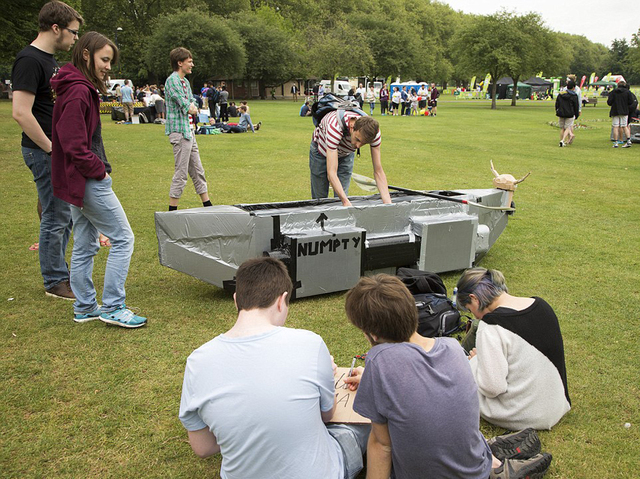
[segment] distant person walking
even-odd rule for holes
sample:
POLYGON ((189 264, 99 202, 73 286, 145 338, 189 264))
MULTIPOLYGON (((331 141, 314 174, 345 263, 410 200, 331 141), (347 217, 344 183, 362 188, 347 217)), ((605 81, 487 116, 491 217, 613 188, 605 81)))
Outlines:
POLYGON ((193 100, 193 96, 189 81, 184 77, 192 72, 193 62, 191 52, 185 48, 179 47, 170 51, 170 61, 174 71, 165 82, 165 93, 167 116, 165 131, 173 148, 175 160, 175 169, 170 190, 169 211, 177 210, 179 201, 187 182, 187 175, 192 178, 196 192, 201 198, 203 206, 211 206, 205 174, 201 161, 198 147, 190 119, 190 115, 196 115, 198 110, 193 100))
POLYGON ((25 163, 32 172, 42 210, 38 248, 41 274, 43 278, 45 291, 48 296, 70 300, 75 300, 69 281, 69 270, 64 258, 71 229, 71 211, 68 203, 54 196, 51 181, 52 123, 54 104, 51 94, 50 78, 59 68, 53 54, 59 51, 69 51, 76 41, 83 19, 77 11, 64 3, 57 1, 51 1, 43 6, 39 14, 39 30, 37 38, 17 54, 12 71, 13 100, 12 109, 13 117, 22 129, 22 153, 25 163))
POLYGON ((624 148, 628 148, 632 146, 630 135, 630 129, 628 125, 628 115, 632 111, 634 104, 634 99, 629 90, 625 81, 622 80, 618 82, 617 88, 610 93, 607 99, 607 104, 611 107, 610 112, 612 119, 613 134, 614 142, 613 147, 617 149, 620 144, 624 148), (627 141, 622 141, 626 134, 627 141))
POLYGON ((555 104, 556 112, 560 129, 560 137, 559 146, 563 147, 569 144, 573 141, 573 136, 572 127, 575 119, 579 114, 579 108, 578 95, 574 92, 575 82, 569 79, 566 83, 566 89, 558 94, 555 104))
POLYGON ((228 107, 228 103, 229 93, 226 88, 226 85, 223 85, 221 89, 219 94, 220 114, 220 122, 229 122, 228 107))
POLYGON ((130 123, 134 114, 134 104, 133 91, 130 85, 130 80, 125 80, 124 85, 121 89, 122 100, 125 117, 125 122, 130 123))

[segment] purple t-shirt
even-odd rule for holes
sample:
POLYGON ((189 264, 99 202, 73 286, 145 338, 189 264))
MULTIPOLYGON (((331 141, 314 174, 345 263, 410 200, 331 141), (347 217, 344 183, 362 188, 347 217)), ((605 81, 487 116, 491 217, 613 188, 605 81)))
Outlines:
POLYGON ((396 479, 424 477, 443 478, 486 479, 490 474, 492 458, 490 448, 479 430, 479 403, 476 386, 466 354, 454 338, 437 338, 434 347, 428 352, 418 345, 411 343, 385 343, 374 346, 367 355, 365 369, 354 404, 354 410, 378 424, 387 423, 391 440, 393 471, 396 479))

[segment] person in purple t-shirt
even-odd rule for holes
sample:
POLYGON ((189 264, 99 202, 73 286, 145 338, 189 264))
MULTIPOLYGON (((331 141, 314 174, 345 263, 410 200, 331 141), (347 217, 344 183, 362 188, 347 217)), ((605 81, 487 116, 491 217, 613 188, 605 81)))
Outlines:
POLYGON ((347 293, 345 308, 349 320, 362 331, 373 346, 367 355, 365 369, 359 368, 346 381, 352 390, 358 390, 353 409, 373 422, 367 452, 367 479, 394 477, 398 479, 422 477, 480 479, 492 478, 541 477, 550 465, 552 455, 540 452, 540 442, 533 428, 487 441, 479 431, 479 402, 477 389, 466 354, 455 338, 425 338, 417 333, 418 317, 413 296, 397 277, 381 274, 370 277, 364 277, 347 293))

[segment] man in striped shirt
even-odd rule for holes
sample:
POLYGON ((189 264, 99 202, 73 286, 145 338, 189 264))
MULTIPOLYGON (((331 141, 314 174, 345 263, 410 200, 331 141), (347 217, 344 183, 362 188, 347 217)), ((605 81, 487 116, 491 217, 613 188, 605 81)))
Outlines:
POLYGON ((191 176, 196 192, 200 196, 204 206, 213 206, 209 199, 206 179, 192 125, 191 115, 197 114, 198 110, 193 100, 193 94, 189 82, 184 76, 192 72, 193 62, 191 53, 183 47, 177 47, 170 52, 170 61, 174 71, 165 82, 166 115, 165 133, 169 136, 169 140, 173 147, 175 159, 175 170, 170 189, 169 211, 176 210, 181 196, 187 182, 187 175, 191 176))
POLYGON ((313 198, 328 198, 328 189, 330 184, 334 191, 334 196, 340 198, 344 207, 352 205, 347 197, 352 173, 355 150, 365 145, 370 144, 375 180, 383 202, 387 204, 391 203, 386 176, 381 164, 381 135, 378 122, 370 117, 364 116, 352 111, 336 110, 326 114, 314 132, 310 148, 309 160, 311 183, 311 193, 313 198))

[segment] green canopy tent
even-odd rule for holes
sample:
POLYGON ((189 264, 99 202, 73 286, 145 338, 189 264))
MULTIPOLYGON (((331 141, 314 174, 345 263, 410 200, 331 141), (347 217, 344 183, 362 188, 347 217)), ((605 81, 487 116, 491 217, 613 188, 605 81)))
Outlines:
POLYGON ((617 86, 617 83, 612 81, 606 81, 600 80, 596 82, 590 84, 590 86, 617 86))
MULTIPOLYGON (((517 85, 517 89, 520 99, 527 99, 531 98, 532 90, 532 86, 518 81, 517 85)), ((512 98, 513 92, 513 82, 507 87, 507 98, 512 98)))

